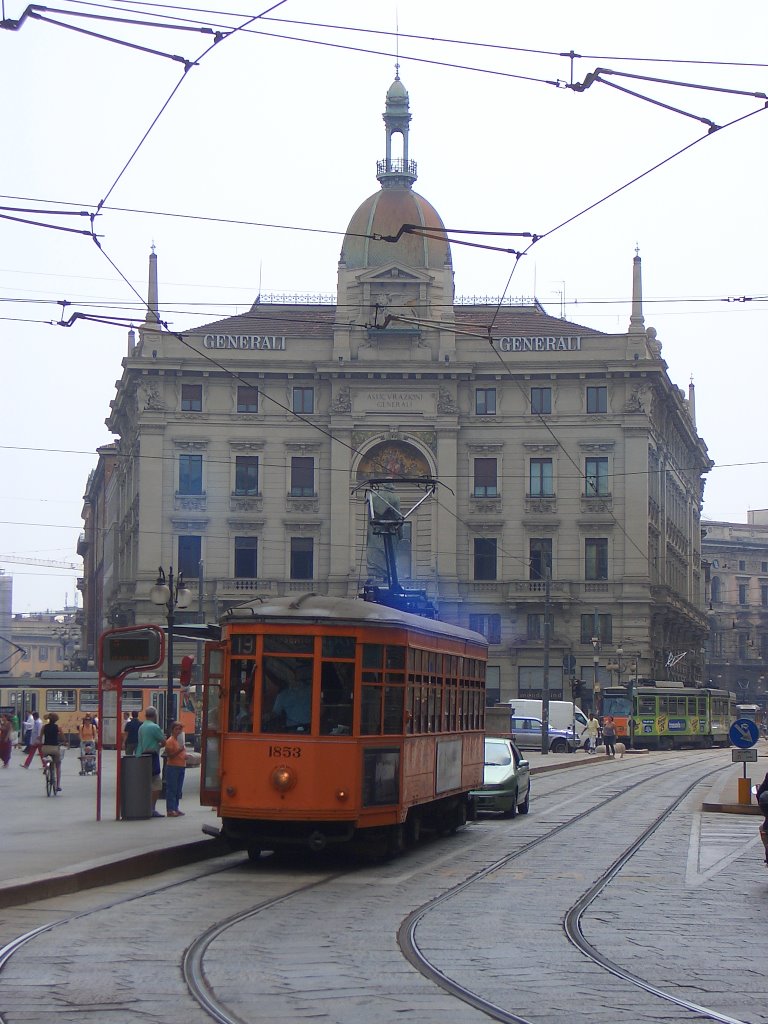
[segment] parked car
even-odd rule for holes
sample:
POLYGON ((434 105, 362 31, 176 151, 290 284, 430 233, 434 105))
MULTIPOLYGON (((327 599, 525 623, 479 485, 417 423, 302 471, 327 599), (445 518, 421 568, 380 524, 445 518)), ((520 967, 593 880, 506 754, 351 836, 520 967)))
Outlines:
MULTIPOLYGON (((541 719, 524 716, 511 716, 510 721, 510 728, 515 741, 520 749, 533 750, 541 750, 542 724, 541 719)), ((579 736, 575 736, 572 729, 559 729, 549 726, 549 750, 553 753, 564 753, 578 749, 580 742, 579 736)))
POLYGON ((530 777, 529 762, 525 760, 514 742, 508 738, 487 737, 485 740, 484 777, 482 788, 471 793, 478 812, 498 812, 507 817, 515 817, 518 812, 524 814, 528 813, 530 804, 530 777))

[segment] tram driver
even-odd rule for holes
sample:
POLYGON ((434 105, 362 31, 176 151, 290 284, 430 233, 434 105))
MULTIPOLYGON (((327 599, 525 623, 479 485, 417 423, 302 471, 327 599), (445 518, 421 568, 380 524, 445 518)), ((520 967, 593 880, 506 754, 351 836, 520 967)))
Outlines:
POLYGON ((312 663, 297 660, 295 670, 286 684, 275 697, 270 718, 264 730, 270 732, 308 732, 310 728, 312 693, 312 663))

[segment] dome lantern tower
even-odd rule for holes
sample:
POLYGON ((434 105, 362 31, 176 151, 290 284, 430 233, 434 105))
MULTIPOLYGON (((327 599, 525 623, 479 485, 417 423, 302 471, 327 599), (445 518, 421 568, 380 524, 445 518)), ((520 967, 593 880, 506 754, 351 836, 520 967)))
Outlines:
POLYGON ((409 123, 411 119, 408 94, 399 77, 399 65, 397 65, 395 78, 387 93, 385 109, 383 116, 386 132, 386 155, 384 160, 377 161, 377 177, 383 188, 411 188, 417 177, 416 161, 409 160, 408 151, 408 143, 409 123), (402 140, 402 157, 394 157, 392 151, 392 142, 395 135, 400 135, 402 140))

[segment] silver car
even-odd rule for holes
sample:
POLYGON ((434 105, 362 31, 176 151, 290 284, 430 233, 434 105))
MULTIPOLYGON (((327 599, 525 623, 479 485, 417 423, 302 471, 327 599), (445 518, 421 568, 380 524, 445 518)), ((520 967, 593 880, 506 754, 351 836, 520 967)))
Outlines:
MULTIPOLYGON (((530 750, 541 750, 542 724, 540 719, 523 716, 512 716, 510 720, 510 729, 519 748, 530 750)), ((548 731, 549 749, 552 753, 566 753, 578 749, 580 742, 571 729, 556 729, 550 726, 548 731)))
POLYGON ((484 780, 481 788, 472 792, 471 796, 478 812, 496 812, 510 818, 515 817, 518 812, 524 814, 528 813, 530 804, 530 775, 529 762, 525 760, 514 742, 508 738, 487 737, 485 741, 484 772, 484 780))

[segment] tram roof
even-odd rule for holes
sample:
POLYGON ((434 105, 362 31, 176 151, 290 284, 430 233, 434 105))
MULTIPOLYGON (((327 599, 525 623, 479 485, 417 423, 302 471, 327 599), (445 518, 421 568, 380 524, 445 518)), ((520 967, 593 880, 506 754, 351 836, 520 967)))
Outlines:
POLYGON ((269 597, 229 609, 221 618, 222 623, 264 621, 306 622, 311 621, 329 624, 334 620, 341 624, 362 623, 398 626, 434 635, 448 637, 487 646, 487 640, 482 634, 451 624, 405 612, 383 605, 358 599, 340 598, 310 593, 304 593, 288 597, 269 597))

